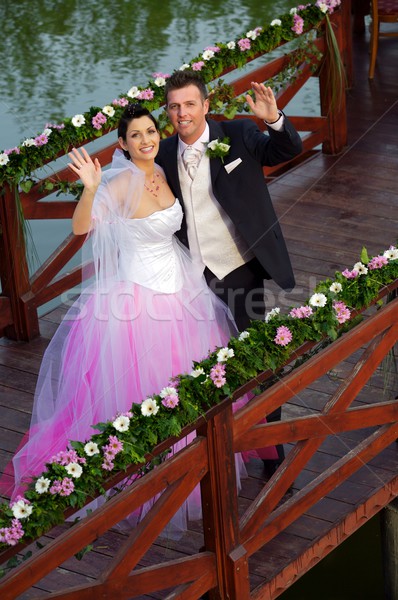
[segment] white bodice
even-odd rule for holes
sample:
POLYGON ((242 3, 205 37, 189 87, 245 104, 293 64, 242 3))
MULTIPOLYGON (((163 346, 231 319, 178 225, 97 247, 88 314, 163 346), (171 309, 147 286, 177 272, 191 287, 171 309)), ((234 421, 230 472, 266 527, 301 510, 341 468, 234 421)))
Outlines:
POLYGON ((157 211, 144 218, 124 219, 119 241, 119 271, 121 280, 130 281, 163 293, 173 293, 182 288, 182 277, 180 259, 180 249, 174 235, 181 225, 183 213, 179 202, 177 198, 173 205, 165 209, 157 211))

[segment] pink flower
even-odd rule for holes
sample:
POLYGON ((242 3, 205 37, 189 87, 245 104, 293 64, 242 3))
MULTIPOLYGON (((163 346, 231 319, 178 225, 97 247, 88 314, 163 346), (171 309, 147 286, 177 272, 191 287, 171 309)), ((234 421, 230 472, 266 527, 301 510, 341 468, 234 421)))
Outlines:
POLYGON ((291 342, 292 338, 292 334, 288 327, 284 326, 281 326, 277 328, 276 335, 274 339, 275 343, 278 345, 285 346, 289 344, 291 342))
POLYGON ((34 142, 37 147, 42 146, 48 143, 48 138, 44 133, 34 138, 34 142))
POLYGON ((209 50, 215 53, 220 52, 220 48, 216 46, 209 46, 204 49, 204 51, 209 50))
POLYGON ((226 368, 226 364, 216 363, 217 364, 213 366, 210 371, 210 377, 216 387, 220 388, 227 383, 226 382, 225 374, 226 368))
POLYGON ((170 74, 159 72, 158 73, 154 73, 152 74, 153 78, 162 78, 166 79, 170 77, 170 74))
POLYGON ((44 129, 54 129, 61 130, 65 128, 65 124, 58 124, 46 123, 44 127, 44 129))
POLYGON ((110 435, 109 438, 109 446, 115 454, 120 453, 123 449, 123 442, 116 437, 118 436, 110 435))
POLYGON ((52 463, 61 464, 59 465, 65 466, 71 463, 75 463, 86 464, 86 459, 78 456, 77 452, 72 449, 67 451, 61 451, 52 457, 50 461, 52 463))
POLYGON ((238 41, 238 45, 241 51, 249 50, 251 47, 251 43, 249 39, 247 38, 243 38, 238 41))
POLYGON ((0 541, 7 544, 11 546, 15 546, 19 540, 23 537, 24 531, 20 522, 18 519, 14 518, 11 523, 10 527, 0 529, 0 541))
POLYGON ((342 273, 343 276, 347 279, 353 279, 357 277, 358 275, 358 271, 354 270, 351 271, 347 269, 345 269, 342 273))
POLYGON ((214 377, 212 380, 214 384, 217 388, 219 388, 223 387, 226 383, 226 378, 224 377, 214 377))
POLYGON ((13 153, 18 154, 20 154, 20 150, 19 147, 15 147, 7 150, 4 150, 4 153, 7 155, 9 155, 13 153))
POLYGON ((351 313, 347 306, 346 306, 344 302, 340 301, 338 301, 333 303, 333 307, 336 312, 336 317, 339 323, 341 324, 350 319, 351 315, 351 313))
POLYGON ((380 256, 373 257, 368 264, 368 268, 371 270, 379 269, 388 264, 388 259, 382 255, 378 255, 380 256))
POLYGON ((197 71, 201 71, 201 70, 205 64, 204 61, 199 61, 192 64, 192 70, 197 71))
POLYGON ((301 319, 310 317, 313 313, 312 307, 308 306, 300 306, 302 307, 294 308, 290 311, 289 316, 301 319))
POLYGON ((149 100, 153 99, 154 95, 154 91, 149 88, 143 90, 138 94, 137 98, 143 100, 149 100))
POLYGON ((125 98, 122 98, 118 99, 114 99, 112 102, 113 105, 116 106, 124 107, 124 106, 128 105, 128 100, 125 98))
POLYGON ((105 470, 111 471, 114 467, 114 463, 107 459, 105 459, 102 465, 102 468, 105 470))
POLYGON ((107 119, 105 115, 101 112, 98 112, 92 119, 92 124, 95 129, 99 130, 101 129, 103 124, 106 123, 107 119))
POLYGON ((177 406, 179 402, 179 399, 177 395, 167 395, 162 399, 162 403, 165 407, 170 408, 175 408, 175 406, 177 406))
POLYGON ((225 371, 226 367, 225 364, 219 363, 215 363, 217 364, 213 366, 210 371, 210 377, 213 381, 213 378, 217 377, 221 377, 225 375, 225 371))
POLYGON ((293 17, 294 24, 292 28, 291 29, 298 35, 299 35, 303 32, 304 22, 303 18, 297 14, 294 14, 293 17))
POLYGON ((62 481, 61 485, 61 489, 59 493, 62 496, 68 496, 74 491, 75 487, 73 482, 71 478, 65 477, 62 481))

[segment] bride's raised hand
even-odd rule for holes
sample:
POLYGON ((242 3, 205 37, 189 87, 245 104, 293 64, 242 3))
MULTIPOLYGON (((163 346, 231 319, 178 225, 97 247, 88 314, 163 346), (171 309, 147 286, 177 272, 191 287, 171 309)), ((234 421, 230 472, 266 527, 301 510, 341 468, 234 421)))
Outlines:
POLYGON ((67 165, 74 173, 76 173, 86 189, 95 191, 98 187, 101 181, 102 172, 100 163, 96 157, 93 162, 86 150, 82 147, 80 152, 76 149, 74 147, 68 155, 72 162, 67 165))

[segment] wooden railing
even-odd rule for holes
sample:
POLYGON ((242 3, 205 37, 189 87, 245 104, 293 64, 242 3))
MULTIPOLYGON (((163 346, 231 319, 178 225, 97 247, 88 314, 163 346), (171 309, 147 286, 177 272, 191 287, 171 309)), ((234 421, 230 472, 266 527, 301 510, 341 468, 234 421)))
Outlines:
MULTIPOLYGON (((2 291, 0 297, 0 334, 19 340, 30 340, 39 334, 39 329, 37 309, 41 306, 77 285, 81 280, 81 268, 77 267, 65 273, 61 272, 83 243, 83 237, 70 234, 33 274, 29 274, 25 243, 15 199, 15 190, 6 186, 0 195, 0 222, 2 234, 0 238, 0 278, 2 291)), ((329 84, 331 57, 323 36, 316 40, 316 45, 323 54, 322 65, 318 68, 321 116, 290 117, 296 128, 303 133, 303 152, 301 160, 318 151, 314 149, 321 144, 324 153, 338 154, 344 147, 347 139, 345 98, 343 93, 340 104, 332 110, 332 91, 329 84)), ((65 196, 43 202, 52 192, 43 190, 46 179, 43 179, 27 193, 19 192, 25 220, 44 219, 67 219, 72 217, 76 201, 65 196)), ((341 8, 331 16, 333 27, 346 68, 348 80, 351 76, 350 2, 344 1, 341 8)), ((244 76, 235 78, 231 83, 237 96, 246 92, 253 80, 266 81, 280 72, 291 63, 291 53, 265 64, 244 76)), ((297 78, 278 95, 278 106, 283 109, 313 74, 308 64, 303 63, 297 71, 297 78)), ((95 154, 105 167, 110 161, 116 145, 112 144, 95 154)), ((67 169, 60 169, 47 179, 53 180, 72 181, 75 176, 67 169)), ((274 177, 297 163, 295 159, 287 164, 265 170, 265 175, 274 177)))
MULTIPOLYGON (((365 508, 350 524, 342 522, 325 541, 319 540, 307 553, 307 563, 302 559, 278 574, 279 581, 269 581, 250 591, 248 561, 253 554, 380 453, 398 437, 398 404, 396 400, 376 401, 361 397, 362 403, 352 405, 398 340, 398 297, 365 318, 361 323, 296 368, 234 414, 231 399, 224 400, 182 433, 196 430, 197 436, 191 444, 113 497, 102 506, 47 544, 0 581, 0 597, 4 600, 14 600, 40 580, 149 500, 156 499, 154 505, 139 524, 127 536, 97 580, 73 588, 69 585, 52 593, 42 593, 36 588, 34 598, 80 600, 95 598, 131 598, 168 590, 164 598, 194 600, 209 590, 211 599, 243 600, 276 597, 281 590, 321 558, 395 497, 398 493, 398 475, 382 483, 376 500, 369 498, 365 508), (201 487, 204 546, 202 551, 187 557, 141 568, 139 562, 198 483, 201 487), (234 453, 264 446, 264 439, 267 445, 284 443, 292 446, 283 463, 239 519, 234 453), (289 498, 281 503, 285 493, 326 439, 348 431, 356 432, 357 445, 289 498), (352 368, 320 410, 297 417, 289 417, 289 402, 323 376, 348 359, 352 368), (258 425, 262 418, 279 406, 284 406, 284 417, 281 422, 258 425), (363 429, 373 427, 371 435, 363 429)), ((235 400, 259 384, 268 374, 264 373, 235 392, 235 400)), ((153 451, 157 455, 176 440, 170 438, 153 451)), ((288 359, 290 364, 309 349, 307 345, 288 359)), ((0 555, 4 561, 21 549, 16 547, 0 555)), ((398 288, 398 280, 388 288, 398 288)), ((108 480, 108 487, 115 484, 115 480, 108 480)))

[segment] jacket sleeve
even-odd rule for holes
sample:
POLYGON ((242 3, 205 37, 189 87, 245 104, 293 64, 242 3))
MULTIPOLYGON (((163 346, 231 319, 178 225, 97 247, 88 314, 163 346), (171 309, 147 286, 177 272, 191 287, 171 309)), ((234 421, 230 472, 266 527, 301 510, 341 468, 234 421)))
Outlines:
POLYGON ((302 141, 297 131, 285 115, 284 127, 278 131, 268 127, 268 132, 262 132, 252 121, 246 120, 242 139, 249 153, 263 166, 273 166, 290 160, 302 152, 302 141))

